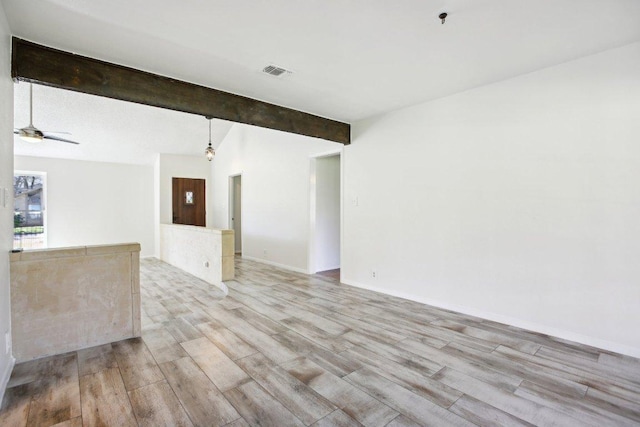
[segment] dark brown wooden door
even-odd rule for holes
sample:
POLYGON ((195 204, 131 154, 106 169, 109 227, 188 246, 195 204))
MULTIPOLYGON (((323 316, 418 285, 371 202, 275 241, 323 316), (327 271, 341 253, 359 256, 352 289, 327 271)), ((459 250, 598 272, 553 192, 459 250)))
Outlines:
POLYGON ((205 179, 172 178, 172 179, 173 203, 173 223, 180 224, 202 226, 206 226, 205 179))

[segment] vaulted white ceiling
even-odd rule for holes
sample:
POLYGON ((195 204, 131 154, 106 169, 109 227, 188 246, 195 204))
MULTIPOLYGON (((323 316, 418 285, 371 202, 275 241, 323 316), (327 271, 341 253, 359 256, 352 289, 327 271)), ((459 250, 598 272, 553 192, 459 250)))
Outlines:
POLYGON ((448 95, 640 40, 640 1, 636 0, 316 0, 120 0, 98 1, 76 0, 2 0, 12 31, 20 37, 59 48, 348 122, 420 102, 448 95), (275 64, 294 71, 292 75, 279 79, 260 73, 266 64, 275 64), (443 10, 450 14, 443 26, 437 16, 443 10))
MULTIPOLYGON (((15 136, 14 151, 16 155, 137 164, 153 164, 157 153, 199 156, 204 160, 204 151, 208 143, 208 122, 204 117, 138 104, 37 85, 33 85, 33 123, 39 130, 71 132, 68 134, 53 134, 59 137, 79 142, 80 146, 49 140, 34 144, 26 142, 15 136)), ((15 85, 14 94, 14 123, 18 129, 29 124, 29 84, 23 82, 15 85)), ((234 123, 212 119, 212 147, 217 148, 234 123)))

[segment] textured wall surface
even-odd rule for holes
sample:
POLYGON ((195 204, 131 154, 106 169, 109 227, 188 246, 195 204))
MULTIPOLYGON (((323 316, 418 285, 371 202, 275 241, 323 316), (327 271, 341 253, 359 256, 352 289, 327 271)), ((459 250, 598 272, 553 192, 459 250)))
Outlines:
POLYGON ((140 335, 139 259, 140 245, 135 244, 93 246, 29 251, 11 254, 11 293, 14 354, 18 362, 34 359, 120 340, 140 335))
POLYGON ((220 286, 223 281, 234 279, 234 230, 224 230, 185 225, 169 224, 161 224, 161 234, 160 238, 161 244, 161 260, 175 266, 209 283, 220 286))

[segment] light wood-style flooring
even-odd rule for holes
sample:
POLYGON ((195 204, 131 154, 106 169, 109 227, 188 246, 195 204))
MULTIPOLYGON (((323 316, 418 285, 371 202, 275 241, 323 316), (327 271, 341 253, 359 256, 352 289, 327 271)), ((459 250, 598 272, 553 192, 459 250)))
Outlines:
POLYGON ((0 410, 0 426, 260 426, 410 426, 423 425, 446 426, 532 425, 551 426, 640 426, 640 361, 512 327, 344 285, 329 277, 294 273, 238 258, 236 280, 228 283, 230 291, 226 298, 215 288, 157 260, 142 260, 143 339, 132 339, 17 365, 0 410))

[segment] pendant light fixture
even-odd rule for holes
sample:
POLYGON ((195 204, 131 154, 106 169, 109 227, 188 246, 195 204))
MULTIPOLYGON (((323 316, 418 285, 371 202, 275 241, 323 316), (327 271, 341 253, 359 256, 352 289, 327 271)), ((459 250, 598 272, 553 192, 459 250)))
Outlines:
POLYGON ((215 151, 212 146, 211 141, 211 121, 212 117, 206 117, 209 122, 209 141, 208 146, 205 151, 205 154, 208 161, 212 161, 212 160, 215 155, 215 151))

